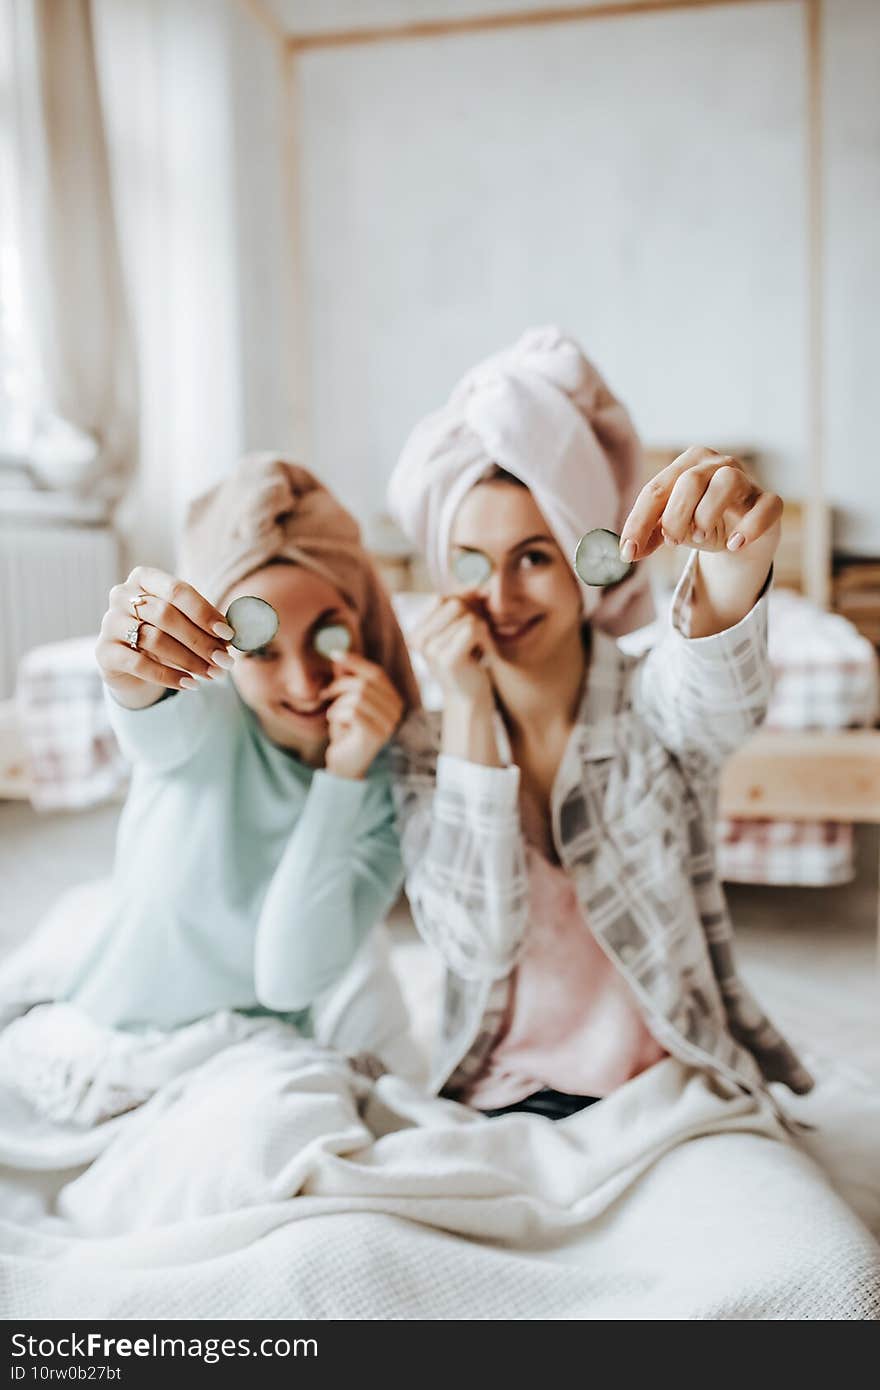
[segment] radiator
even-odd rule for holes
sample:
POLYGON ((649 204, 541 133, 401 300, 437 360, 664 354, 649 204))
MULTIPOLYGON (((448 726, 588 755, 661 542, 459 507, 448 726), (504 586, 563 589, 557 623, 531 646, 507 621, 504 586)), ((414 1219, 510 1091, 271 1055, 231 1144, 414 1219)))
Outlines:
POLYGON ((0 699, 9 698, 14 692, 17 664, 25 652, 36 645, 94 633, 96 639, 111 587, 120 580, 118 539, 109 525, 65 523, 38 517, 0 516, 0 699))

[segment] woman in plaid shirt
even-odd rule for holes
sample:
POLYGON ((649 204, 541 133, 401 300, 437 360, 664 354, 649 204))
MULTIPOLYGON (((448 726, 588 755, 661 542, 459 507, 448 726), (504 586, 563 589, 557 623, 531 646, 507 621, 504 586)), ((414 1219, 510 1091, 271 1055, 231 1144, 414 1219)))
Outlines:
POLYGON ((525 1109, 561 1119, 666 1059, 710 1075, 723 1093, 764 1095, 771 1080, 805 1092, 813 1080, 741 983, 734 966, 730 921, 715 867, 713 842, 719 772, 724 760, 763 718, 770 682, 766 649, 767 593, 783 503, 754 484, 737 460, 693 447, 636 494, 638 442, 628 417, 574 342, 550 328, 534 332, 464 377, 447 406, 415 428, 392 478, 389 503, 406 532, 423 547, 441 597, 412 637, 443 693, 442 714, 416 713, 404 725, 397 755, 396 794, 409 899, 420 931, 442 957, 446 968, 443 1017, 433 1074, 434 1088, 491 1114, 525 1109), (627 657, 611 638, 646 620, 647 588, 640 570, 606 593, 581 585, 571 564, 578 535, 597 526, 620 531, 622 559, 640 561, 666 542, 692 549, 661 638, 646 657, 627 657))

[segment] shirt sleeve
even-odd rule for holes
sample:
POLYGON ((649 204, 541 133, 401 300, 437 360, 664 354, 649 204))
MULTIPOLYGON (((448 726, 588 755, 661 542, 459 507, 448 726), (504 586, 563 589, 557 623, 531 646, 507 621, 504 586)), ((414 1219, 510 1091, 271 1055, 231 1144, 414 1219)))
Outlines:
POLYGON ((305 1009, 342 977, 371 928, 384 918, 399 892, 403 875, 388 774, 379 772, 357 781, 318 771, 312 778, 306 802, 264 899, 258 924, 255 951, 256 996, 265 1007, 282 1012, 305 1009))
POLYGON ((697 553, 692 554, 673 597, 670 616, 663 637, 642 661, 634 687, 634 706, 667 749, 683 760, 718 766, 752 733, 765 717, 772 682, 767 643, 768 603, 772 572, 751 610, 736 625, 711 636, 696 638, 688 636, 693 599, 697 553))
POLYGON ((158 772, 168 772, 179 768, 192 758, 207 734, 211 701, 208 693, 201 685, 198 690, 178 693, 174 692, 144 709, 133 710, 122 707, 105 685, 104 696, 111 725, 123 754, 132 765, 145 765, 158 772))
POLYGON ((394 791, 406 879, 406 889, 418 931, 458 975, 472 980, 502 978, 511 971, 524 939, 528 910, 527 870, 519 810, 519 768, 495 768, 436 752, 439 730, 432 736, 426 722, 429 716, 419 715, 402 737, 395 755, 394 791))

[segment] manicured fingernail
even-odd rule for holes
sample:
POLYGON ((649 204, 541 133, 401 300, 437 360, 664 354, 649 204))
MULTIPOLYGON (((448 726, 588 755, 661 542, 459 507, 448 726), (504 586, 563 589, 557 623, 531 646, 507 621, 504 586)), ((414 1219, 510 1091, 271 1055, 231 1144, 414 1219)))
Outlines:
POLYGON ((180 688, 194 691, 199 689, 198 683, 193 679, 189 677, 183 677, 180 682, 180 688))
POLYGON ((213 625, 213 632, 223 639, 229 641, 234 637, 235 633, 234 629, 225 622, 221 622, 213 625))
POLYGON ((728 550, 735 551, 742 547, 745 543, 745 538, 742 534, 737 532, 730 537, 727 543, 728 550))
POLYGON ((705 534, 702 530, 696 529, 692 533, 692 539, 694 543, 699 544, 705 540, 705 534))
POLYGON ((637 552, 637 547, 635 541, 628 539, 622 542, 620 546, 620 555, 622 560, 626 563, 630 563, 635 560, 637 552))
POLYGON ((217 666, 225 670, 231 670, 234 666, 234 659, 224 650, 215 650, 211 655, 211 661, 217 666))

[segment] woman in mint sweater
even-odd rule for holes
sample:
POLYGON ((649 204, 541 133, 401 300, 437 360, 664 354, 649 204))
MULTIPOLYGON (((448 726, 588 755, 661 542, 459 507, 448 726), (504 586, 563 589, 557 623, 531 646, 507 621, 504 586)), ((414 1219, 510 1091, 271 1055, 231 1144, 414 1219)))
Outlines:
POLYGON ((220 1010, 276 1014, 330 1043, 378 1053, 393 1065, 405 1061, 404 1013, 377 929, 399 890, 402 875, 389 784, 386 743, 419 696, 402 637, 352 518, 307 470, 269 454, 247 457, 230 477, 193 503, 186 525, 180 578, 143 566, 112 591, 97 650, 114 730, 133 767, 131 790, 120 823, 108 930, 80 973, 68 998, 97 1021, 119 1029, 176 1028, 220 1010), (276 635, 259 651, 235 651, 224 613, 233 598, 247 593, 270 603, 280 619, 276 635), (335 1026, 325 1038, 315 1020, 321 1004, 338 995, 335 1026), (329 651, 315 636, 334 628, 329 651))

